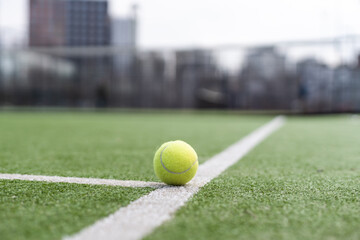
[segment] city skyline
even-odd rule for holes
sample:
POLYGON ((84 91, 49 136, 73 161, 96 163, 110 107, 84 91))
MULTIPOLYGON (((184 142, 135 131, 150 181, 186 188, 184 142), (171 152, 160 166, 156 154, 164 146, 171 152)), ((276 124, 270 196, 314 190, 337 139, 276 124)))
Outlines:
MULTIPOLYGON (((244 3, 228 0, 222 3, 215 1, 198 1, 194 2, 187 0, 179 2, 171 2, 160 0, 145 1, 139 0, 135 2, 129 0, 119 1, 109 0, 111 17, 120 17, 128 14, 130 5, 136 3, 140 6, 139 17, 139 47, 160 47, 211 46, 232 43, 255 44, 302 39, 314 39, 351 34, 360 34, 360 30, 355 24, 360 21, 360 2, 356 0, 349 0, 340 2, 334 1, 294 1, 290 3, 282 0, 277 0, 269 2, 258 0, 244 3)), ((26 36, 27 19, 26 0, 20 0, 8 1, 0 0, 0 16, 2 32, 6 32, 6 38, 17 38, 26 36), (18 14, 15 19, 12 14, 15 10, 18 14)))

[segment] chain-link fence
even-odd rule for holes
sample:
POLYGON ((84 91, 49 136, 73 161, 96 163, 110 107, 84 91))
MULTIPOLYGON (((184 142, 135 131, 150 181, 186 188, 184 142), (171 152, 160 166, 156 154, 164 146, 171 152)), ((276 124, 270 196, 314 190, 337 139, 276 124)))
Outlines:
POLYGON ((219 108, 242 109, 278 109, 305 112, 339 112, 360 111, 360 68, 356 60, 357 48, 347 42, 343 44, 336 41, 330 42, 285 44, 262 47, 227 46, 211 49, 197 49, 175 50, 171 49, 147 50, 124 49, 113 47, 65 47, 14 49, 0 49, 0 105, 6 105, 87 107, 165 108, 219 108))

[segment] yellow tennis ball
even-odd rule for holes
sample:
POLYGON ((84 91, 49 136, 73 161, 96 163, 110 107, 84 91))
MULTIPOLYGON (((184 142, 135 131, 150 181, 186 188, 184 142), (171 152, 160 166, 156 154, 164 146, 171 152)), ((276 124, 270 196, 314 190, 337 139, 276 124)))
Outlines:
POLYGON ((192 179, 195 175, 197 171, 198 167, 198 159, 197 155, 195 151, 190 145, 185 142, 180 140, 165 142, 156 152, 154 158, 154 167, 155 173, 160 180, 167 184, 172 185, 184 185, 192 179))

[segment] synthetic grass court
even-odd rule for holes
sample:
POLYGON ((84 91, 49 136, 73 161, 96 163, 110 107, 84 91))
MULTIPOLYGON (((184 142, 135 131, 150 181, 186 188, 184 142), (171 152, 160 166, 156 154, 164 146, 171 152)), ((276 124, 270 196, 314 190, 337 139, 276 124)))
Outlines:
MULTIPOLYGON (((329 238, 349 238, 358 239, 360 233, 357 227, 360 223, 359 214, 359 151, 360 136, 355 133, 360 131, 360 121, 351 119, 347 117, 290 118, 286 125, 229 170, 206 186, 183 208, 179 210, 173 219, 156 230, 147 238, 152 239, 172 238, 213 239, 253 238, 257 239, 304 238, 324 239, 329 238)), ((51 113, 0 113, 0 172, 71 176, 78 176, 155 181, 152 168, 152 156, 157 144, 173 139, 182 139, 192 144, 197 151, 202 162, 271 119, 271 116, 247 116, 220 113, 143 113, 51 113)), ((100 186, 81 186, 74 184, 55 184, 20 181, 1 181, 0 198, 0 217, 3 221, 0 226, 1 239, 41 239, 58 238, 78 231, 98 218, 105 216, 151 190, 100 186)))
POLYGON ((157 114, 124 112, 118 113, 39 113, 0 113, 0 173, 12 173, 65 176, 77 177, 110 178, 125 180, 135 180, 158 181, 153 173, 152 160, 155 151, 163 142, 180 139, 190 143, 197 151, 200 163, 217 153, 271 119, 271 116, 240 116, 233 114, 201 113, 186 113, 166 112, 157 114))
POLYGON ((224 174, 207 185, 183 208, 178 211, 173 220, 160 227, 146 239, 355 239, 360 239, 360 129, 360 120, 353 120, 346 117, 313 117, 311 118, 296 118, 288 119, 287 123, 283 128, 276 132, 224 174))

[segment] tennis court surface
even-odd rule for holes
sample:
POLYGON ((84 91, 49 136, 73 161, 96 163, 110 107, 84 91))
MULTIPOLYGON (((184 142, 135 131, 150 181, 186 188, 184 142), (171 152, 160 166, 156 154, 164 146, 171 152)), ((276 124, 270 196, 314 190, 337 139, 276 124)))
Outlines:
POLYGON ((87 239, 85 233, 102 232, 100 236, 110 239, 118 237, 126 219, 136 219, 131 222, 132 230, 125 230, 123 239, 344 239, 360 239, 360 207, 360 117, 353 115, 303 116, 252 115, 236 112, 198 111, 129 111, 107 112, 19 112, 9 111, 0 113, 0 231, 1 239, 87 239), (152 165, 153 155, 162 142, 180 139, 190 143, 198 153, 200 166, 199 176, 184 187, 168 187, 159 182, 154 173, 152 165), (150 214, 146 209, 156 209, 156 203, 163 203, 164 208, 158 210, 159 224, 155 227, 145 219, 150 214), (201 177, 214 170, 218 171, 203 181, 201 177), (172 201, 180 201, 177 206, 165 203, 172 201), (166 197, 170 195, 180 196, 174 200, 166 197))

